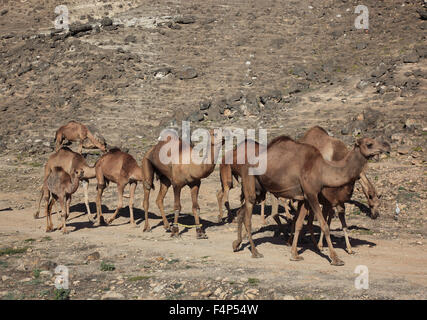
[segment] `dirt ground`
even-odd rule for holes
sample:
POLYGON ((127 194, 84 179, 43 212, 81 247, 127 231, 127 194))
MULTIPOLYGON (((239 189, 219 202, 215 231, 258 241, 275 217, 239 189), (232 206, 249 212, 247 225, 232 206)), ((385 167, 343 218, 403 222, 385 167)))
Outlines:
MULTIPOLYGON (((422 19, 423 1, 363 1, 370 11, 369 32, 354 27, 356 1, 163 1, 90 1, 3 1, 0 5, 0 293, 0 299, 392 299, 426 299, 427 276, 426 267, 427 160, 426 21, 422 19), (287 236, 278 233, 274 221, 262 226, 259 205, 253 215, 254 241, 264 258, 252 259, 246 239, 239 252, 233 252, 231 243, 237 237, 235 223, 217 222, 218 211, 216 193, 220 186, 218 168, 202 182, 199 199, 202 223, 209 238, 197 241, 195 229, 181 227, 181 236, 177 240, 164 231, 155 199, 159 184, 151 196, 149 219, 154 230, 147 233, 130 227, 128 207, 123 208, 111 226, 94 227, 88 220, 80 188, 73 197, 69 224, 71 231, 67 236, 58 231, 47 234, 45 218, 33 219, 42 179, 44 163, 53 151, 54 131, 72 118, 97 128, 109 145, 127 150, 139 163, 144 154, 155 142, 161 129, 189 120, 193 129, 199 127, 266 128, 270 139, 283 133, 297 139, 312 125, 320 125, 351 147, 358 136, 378 137, 390 143, 392 152, 369 164, 368 176, 381 196, 380 216, 375 220, 370 219, 366 200, 357 182, 352 202, 345 207, 350 241, 357 254, 347 255, 339 218, 332 221, 331 238, 339 256, 346 264, 340 267, 330 266, 326 250, 322 253, 315 250, 308 233, 300 242, 299 249, 304 261, 290 261, 290 247, 286 246, 287 236), (53 22, 57 15, 54 10, 58 4, 69 8, 70 32, 55 32, 53 22), (55 289, 56 266, 68 267, 69 290, 55 289), (355 289, 356 266, 368 267, 369 289, 355 289)), ((107 217, 114 212, 117 201, 116 187, 113 183, 104 191, 103 210, 107 217)), ((189 188, 182 191, 181 224, 193 225, 189 188)), ((134 206, 138 226, 145 222, 140 184, 134 206)), ((229 195, 232 208, 238 208, 240 188, 236 186, 229 195)), ((165 209, 172 220, 173 196, 170 190, 165 200, 165 209)), ((96 181, 90 181, 91 212, 95 212, 96 181)), ((84 149, 88 164, 93 165, 101 153, 84 149)))

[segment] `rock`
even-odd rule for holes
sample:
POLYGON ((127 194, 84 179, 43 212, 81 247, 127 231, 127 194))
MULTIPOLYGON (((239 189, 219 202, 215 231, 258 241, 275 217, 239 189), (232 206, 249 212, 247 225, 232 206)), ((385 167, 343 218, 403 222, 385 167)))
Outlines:
POLYGON ((195 69, 191 67, 186 67, 182 70, 178 70, 180 71, 175 72, 175 74, 179 79, 183 80, 196 78, 198 75, 195 69))
POLYGON ((8 13, 8 9, 4 9, 0 12, 0 16, 2 16, 8 13))
POLYGON ((108 17, 104 17, 101 21, 102 22, 100 22, 103 27, 107 26, 111 26, 113 23, 112 19, 108 17))
POLYGON ((417 10, 417 11, 420 17, 420 19, 425 20, 427 20, 427 9, 425 8, 420 8, 418 9, 417 10))
POLYGON ((124 42, 126 43, 133 42, 131 43, 136 43, 136 36, 132 35, 127 35, 129 36, 125 37, 124 42))
POLYGON ((125 299, 124 295, 121 294, 117 292, 112 291, 108 291, 108 292, 103 295, 102 294, 101 300, 121 300, 125 299))
POLYGON ((398 147, 397 152, 400 154, 405 155, 409 153, 410 153, 411 149, 411 147, 409 146, 403 145, 398 147))
POLYGON ((350 132, 348 127, 345 127, 341 129, 341 134, 344 135, 348 135, 350 132))
POLYGON ((5 275, 4 274, 1 278, 3 282, 8 280, 9 279, 11 278, 5 275))
POLYGON ((98 252, 94 252, 90 254, 86 257, 86 261, 95 261, 100 259, 100 253, 98 252))
POLYGON ((282 300, 296 300, 296 298, 290 295, 287 295, 283 296, 282 300))
POLYGON ((356 86, 357 89, 362 90, 368 86, 369 86, 369 82, 365 80, 360 80, 358 84, 356 86))
POLYGON ((406 63, 415 63, 419 61, 419 55, 417 53, 413 52, 413 53, 407 55, 403 57, 403 62, 406 63))
POLYGON ((192 16, 182 16, 180 17, 176 17, 174 20, 175 23, 182 24, 191 24, 195 22, 195 18, 192 16))
POLYGON ((199 122, 204 120, 204 115, 200 111, 196 111, 191 114, 190 115, 187 119, 188 121, 195 122, 199 122))
POLYGON ((208 110, 210 108, 211 104, 211 102, 209 101, 202 101, 200 104, 200 110, 208 110))
POLYGON ((171 72, 171 68, 167 67, 163 67, 163 68, 158 69, 154 71, 154 76, 156 79, 160 79, 165 77, 166 76, 171 72))
POLYGON ((83 24, 75 23, 70 25, 70 33, 73 37, 74 36, 80 33, 90 31, 92 30, 92 25, 88 24, 83 24))
POLYGON ((208 290, 203 292, 200 294, 204 297, 208 297, 212 295, 212 291, 208 290))
POLYGON ((417 125, 417 121, 413 119, 407 119, 405 122, 404 128, 408 128, 411 129, 416 127, 417 125))
POLYGON ((357 50, 362 50, 366 48, 367 48, 368 44, 365 42, 361 42, 357 43, 355 47, 356 47, 357 50))
POLYGON ((48 277, 52 277, 53 275, 53 273, 52 272, 47 270, 44 270, 40 272, 40 275, 48 277))
POLYGON ((371 72, 371 77, 379 78, 387 72, 387 68, 385 64, 384 63, 380 63, 377 67, 376 69, 371 72))
POLYGON ((160 285, 159 285, 153 288, 155 289, 151 290, 155 293, 160 293, 166 286, 166 284, 162 284, 160 285))

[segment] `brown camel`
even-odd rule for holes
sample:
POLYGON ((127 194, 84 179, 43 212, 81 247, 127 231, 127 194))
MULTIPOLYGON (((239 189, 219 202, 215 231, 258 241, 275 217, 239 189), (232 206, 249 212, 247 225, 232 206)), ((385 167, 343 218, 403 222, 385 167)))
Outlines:
POLYGON ((123 195, 126 184, 130 184, 130 195, 129 200, 130 222, 133 227, 137 227, 134 219, 133 208, 133 204, 135 191, 138 181, 143 181, 144 176, 141 167, 139 167, 135 159, 130 154, 123 152, 118 149, 113 149, 99 158, 95 165, 97 184, 97 196, 96 200, 97 214, 97 220, 94 225, 99 226, 101 223, 101 218, 104 221, 101 204, 102 194, 107 185, 107 183, 111 181, 117 184, 118 194, 118 205, 113 215, 106 221, 110 225, 116 217, 123 204, 123 195))
POLYGON ((84 193, 86 207, 89 219, 92 221, 88 197, 89 179, 95 178, 95 167, 91 167, 87 165, 85 158, 80 154, 73 151, 66 147, 62 147, 61 149, 49 156, 47 163, 45 165, 43 182, 41 190, 41 195, 38 204, 38 208, 34 215, 34 218, 38 218, 40 210, 41 200, 45 197, 49 197, 48 190, 46 182, 49 174, 54 167, 60 167, 70 175, 73 171, 81 169, 83 171, 83 175, 81 179, 84 193))
POLYGON ((370 158, 384 151, 389 151, 391 147, 387 144, 383 144, 369 138, 358 139, 352 151, 339 161, 329 161, 324 159, 319 151, 313 146, 297 142, 286 136, 279 136, 271 141, 267 147, 267 171, 262 175, 249 175, 249 165, 242 165, 241 174, 245 204, 238 210, 238 238, 233 243, 233 251, 237 250, 242 241, 242 225, 243 219, 248 233, 251 247, 252 257, 263 257, 256 249, 251 236, 251 217, 254 204, 264 199, 267 191, 278 197, 300 200, 298 208, 298 216, 295 227, 295 234, 291 251, 291 260, 302 260, 297 251, 297 242, 304 218, 309 209, 313 210, 326 237, 329 249, 329 253, 332 265, 341 265, 345 263, 339 259, 332 245, 328 227, 323 217, 318 200, 318 196, 323 187, 340 187, 357 179, 370 158))
MULTIPOLYGON (((239 166, 237 166, 237 157, 236 150, 229 151, 233 156, 233 164, 225 164, 225 156, 224 154, 222 162, 220 165, 220 175, 221 189, 218 190, 217 195, 218 207, 219 209, 218 222, 222 222, 223 214, 223 206, 225 206, 228 213, 228 217, 232 216, 229 201, 229 195, 230 189, 234 188, 233 180, 233 176, 237 182, 239 179, 239 166)), ((261 216, 262 222, 265 226, 267 223, 265 219, 265 199, 261 203, 261 216)), ((276 219, 275 216, 277 213, 278 205, 277 201, 274 201, 272 211, 272 216, 280 225, 280 220, 276 219)), ((285 210, 285 214, 287 218, 292 219, 292 217, 289 211, 289 206, 283 201, 286 199, 282 199, 285 210)), ((242 193, 241 198, 241 206, 243 203, 244 197, 242 193)), ((256 146, 259 142, 253 141, 256 146)), ((247 143, 248 139, 244 141, 247 143)))
POLYGON ((85 140, 89 139, 92 144, 106 153, 106 145, 105 140, 102 142, 98 141, 88 128, 88 127, 80 123, 73 121, 71 121, 65 125, 61 127, 56 131, 55 138, 55 149, 57 152, 66 138, 69 141, 79 141, 79 147, 78 151, 81 155, 82 151, 83 143, 88 144, 85 140))
MULTIPOLYGON (((353 192, 355 180, 347 184, 337 188, 331 188, 327 187, 323 188, 319 200, 323 207, 323 214, 329 226, 335 213, 333 208, 338 208, 338 216, 341 222, 346 244, 346 251, 350 254, 354 253, 350 244, 347 232, 347 227, 345 217, 345 203, 351 200, 353 192)), ((349 152, 345 144, 340 140, 329 136, 326 130, 318 126, 315 126, 307 131, 304 136, 299 142, 309 144, 317 148, 325 159, 331 161, 338 161, 344 159, 349 152)), ((370 218, 375 219, 379 216, 379 206, 380 202, 375 189, 363 171, 360 173, 360 180, 358 180, 367 199, 371 212, 370 218)), ((321 232, 320 238, 317 246, 321 251, 323 246, 323 232, 321 232)), ((308 226, 312 231, 313 214, 310 214, 308 226)))
POLYGON ((209 176, 214 170, 216 163, 216 158, 222 146, 223 139, 214 130, 210 130, 210 154, 204 159, 203 163, 195 163, 192 158, 193 152, 193 147, 184 142, 176 135, 170 135, 166 141, 160 141, 145 154, 142 165, 145 177, 144 188, 144 200, 143 204, 145 213, 145 221, 144 232, 150 229, 148 218, 149 198, 151 189, 154 189, 153 180, 155 173, 160 181, 160 189, 156 201, 162 216, 164 228, 171 231, 173 236, 179 235, 178 218, 181 211, 181 204, 180 202, 181 190, 184 186, 189 186, 191 190, 192 204, 192 210, 195 220, 197 239, 206 239, 207 236, 202 227, 199 220, 200 208, 198 202, 198 196, 201 180, 209 176), (165 216, 163 201, 169 188, 172 184, 174 192, 174 223, 171 228, 165 216), (175 154, 168 153, 172 160, 169 164, 162 163, 160 155, 162 148, 167 142, 173 151, 173 149, 180 151, 175 154), (184 164, 182 159, 190 159, 189 163, 184 164))
POLYGON ((70 175, 65 170, 60 167, 53 167, 46 180, 49 196, 47 197, 46 210, 47 227, 46 232, 53 231, 53 226, 51 218, 51 213, 52 205, 57 201, 59 201, 61 207, 62 225, 62 230, 64 234, 68 233, 66 226, 66 221, 69 215, 69 210, 72 194, 75 193, 79 185, 79 181, 83 176, 83 169, 75 169, 70 175))

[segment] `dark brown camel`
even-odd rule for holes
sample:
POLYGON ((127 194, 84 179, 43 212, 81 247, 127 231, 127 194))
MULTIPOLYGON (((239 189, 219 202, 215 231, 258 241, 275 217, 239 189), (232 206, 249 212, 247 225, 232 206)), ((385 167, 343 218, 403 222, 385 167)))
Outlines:
POLYGON ((70 174, 74 171, 80 169, 83 171, 83 175, 81 179, 83 187, 85 202, 86 207, 89 219, 92 220, 89 204, 88 196, 89 180, 95 178, 95 167, 91 167, 87 165, 85 158, 80 154, 73 151, 66 147, 62 147, 61 149, 49 156, 48 160, 44 168, 44 175, 43 182, 41 190, 41 195, 38 204, 38 208, 34 215, 34 218, 38 218, 40 210, 41 201, 44 197, 48 197, 48 190, 46 182, 48 176, 54 167, 61 167, 66 173, 70 174))
POLYGON ((118 205, 113 215, 106 221, 109 225, 116 217, 123 204, 123 195, 126 184, 130 184, 129 210, 130 212, 130 222, 133 227, 136 227, 133 211, 133 204, 135 191, 138 181, 144 181, 144 176, 141 167, 139 167, 135 159, 129 154, 116 149, 114 149, 105 154, 96 162, 95 167, 97 183, 97 196, 96 200, 97 212, 97 219, 94 225, 99 226, 104 219, 102 212, 101 200, 103 191, 106 187, 108 182, 113 182, 117 184, 118 196, 118 205))
POLYGON ((106 152, 106 146, 105 141, 99 141, 95 137, 86 126, 80 123, 73 121, 71 121, 65 125, 61 127, 56 131, 55 138, 55 150, 58 151, 62 144, 65 139, 69 141, 79 141, 79 152, 81 155, 82 151, 83 143, 88 144, 85 140, 89 139, 92 144, 104 152, 106 152))
POLYGON ((198 202, 198 196, 201 180, 209 176, 214 170, 216 163, 216 158, 222 145, 222 138, 214 130, 210 130, 210 144, 209 157, 206 157, 204 163, 194 163, 192 157, 193 147, 185 143, 176 135, 170 135, 166 141, 160 141, 146 153, 143 159, 142 166, 145 175, 144 190, 144 200, 143 204, 145 213, 145 222, 144 231, 150 230, 148 218, 149 200, 150 191, 154 188, 153 181, 155 173, 160 181, 160 189, 156 201, 162 216, 164 228, 171 231, 173 236, 179 235, 178 218, 181 211, 181 204, 180 202, 181 190, 184 186, 189 186, 191 190, 192 204, 192 210, 195 220, 197 239, 206 239, 207 236, 202 227, 199 220, 200 208, 198 202), (174 223, 171 228, 165 216, 163 201, 169 188, 172 184, 174 192, 174 223), (164 165, 160 155, 162 148, 168 143, 172 150, 177 150, 176 154, 167 153, 173 159, 170 163, 164 165), (190 159, 189 163, 184 164, 182 159, 190 159))
POLYGON ((299 204, 294 238, 291 251, 291 260, 302 260, 297 251, 297 242, 304 218, 309 209, 313 210, 326 237, 329 249, 329 253, 332 265, 341 265, 345 264, 338 257, 332 245, 328 227, 323 217, 318 200, 318 196, 323 187, 339 187, 357 179, 362 171, 368 159, 384 151, 389 151, 391 147, 387 144, 381 144, 373 139, 367 138, 358 139, 352 151, 341 161, 326 161, 315 147, 297 142, 286 136, 281 136, 272 140, 267 147, 267 171, 262 175, 257 176, 249 175, 249 165, 243 165, 241 173, 245 204, 238 210, 238 238, 233 243, 233 250, 236 252, 242 241, 242 225, 243 219, 248 233, 251 246, 252 257, 261 257, 252 240, 251 231, 251 217, 254 204, 264 199, 267 191, 278 197, 305 201, 299 204))
POLYGON ((64 234, 68 233, 66 226, 66 221, 69 215, 69 209, 72 195, 77 189, 79 185, 79 181, 83 176, 83 169, 77 169, 70 174, 60 167, 53 167, 46 180, 46 184, 48 189, 48 196, 46 199, 46 213, 47 225, 46 232, 53 231, 53 226, 51 218, 51 213, 52 205, 57 201, 59 201, 61 207, 62 225, 62 230, 64 234))

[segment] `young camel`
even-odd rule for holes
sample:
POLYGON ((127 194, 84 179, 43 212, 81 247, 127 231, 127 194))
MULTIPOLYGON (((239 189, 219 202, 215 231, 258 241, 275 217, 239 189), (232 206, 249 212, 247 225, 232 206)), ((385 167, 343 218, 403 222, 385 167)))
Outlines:
POLYGON ((132 227, 137 227, 134 219, 133 206, 134 196, 138 181, 144 181, 144 176, 141 167, 139 167, 135 159, 129 154, 116 149, 113 149, 99 158, 95 165, 97 184, 97 196, 96 200, 97 214, 97 219, 94 225, 99 226, 104 219, 103 217, 101 203, 102 194, 107 185, 108 182, 111 181, 117 184, 118 194, 118 203, 117 208, 112 216, 107 220, 107 224, 111 224, 116 217, 123 204, 123 195, 126 184, 130 184, 129 210, 130 212, 130 222, 132 227))
MULTIPOLYGON (((319 200, 323 207, 323 214, 329 226, 335 213, 333 208, 338 208, 338 216, 341 222, 346 244, 346 251, 350 254, 354 254, 350 244, 347 232, 347 227, 345 217, 345 203, 351 200, 353 192, 355 180, 343 186, 336 188, 331 188, 327 187, 323 188, 319 200)), ((299 142, 310 144, 318 149, 322 155, 324 159, 331 161, 338 161, 344 159, 349 152, 345 144, 340 140, 329 136, 326 130, 318 126, 315 126, 307 131, 304 136, 299 142)), ((360 175, 360 180, 358 180, 367 199, 371 212, 370 218, 375 219, 379 216, 379 206, 380 202, 374 187, 366 176, 363 169, 360 175)), ((323 247, 323 233, 322 231, 317 246, 321 251, 323 247)), ((309 215, 308 227, 312 230, 313 214, 309 215)))
POLYGON ((279 136, 271 141, 267 147, 267 169, 265 173, 257 176, 249 175, 249 165, 242 166, 241 174, 245 204, 238 210, 238 238, 233 243, 233 251, 237 250, 242 241, 242 227, 243 219, 248 234, 253 258, 263 257, 256 249, 251 236, 251 217, 254 204, 264 199, 267 191, 278 197, 300 200, 298 208, 298 216, 295 227, 295 232, 291 252, 291 260, 297 261, 303 259, 297 252, 297 243, 304 219, 309 209, 313 210, 327 241, 332 265, 344 265, 343 261, 339 259, 332 245, 328 226, 323 217, 318 200, 318 196, 323 187, 339 187, 357 179, 370 158, 384 151, 389 151, 391 147, 387 144, 383 144, 369 138, 358 139, 352 151, 347 154, 341 161, 326 161, 315 147, 297 142, 286 136, 279 136))
POLYGON ((216 159, 222 146, 223 141, 221 136, 213 130, 210 130, 210 149, 206 156, 201 163, 195 163, 193 157, 193 147, 184 143, 177 135, 170 135, 166 141, 160 141, 146 153, 143 159, 142 165, 145 177, 144 188, 144 199, 143 203, 145 214, 145 222, 144 231, 150 230, 148 218, 149 200, 150 190, 154 189, 153 182, 154 174, 156 174, 160 181, 160 189, 156 201, 158 207, 162 216, 164 228, 171 231, 173 236, 178 236, 179 232, 178 223, 178 218, 181 211, 181 204, 180 202, 181 190, 184 186, 189 186, 191 190, 192 204, 192 210, 195 220, 197 239, 207 239, 207 236, 201 225, 199 220, 200 208, 198 202, 198 196, 201 180, 209 176, 214 170, 216 163, 216 159), (163 201, 169 188, 172 184, 174 192, 174 223, 171 228, 165 216, 163 201), (176 154, 167 153, 171 160, 169 164, 164 164, 161 158, 162 149, 167 143, 171 150, 177 150, 176 154), (188 164, 183 163, 182 159, 190 159, 188 164))
POLYGON ((69 215, 69 210, 72 194, 75 193, 79 185, 79 181, 83 176, 83 169, 76 169, 70 174, 60 167, 53 167, 46 180, 46 184, 48 189, 48 194, 46 206, 46 213, 47 225, 46 232, 54 231, 51 216, 51 210, 55 201, 59 201, 61 207, 62 225, 62 230, 64 234, 68 233, 66 226, 66 221, 69 215))
POLYGON ((41 195, 38 204, 38 210, 34 213, 34 217, 36 220, 39 216, 41 202, 43 198, 49 197, 47 183, 47 177, 54 167, 61 167, 66 173, 71 174, 73 171, 81 169, 83 171, 83 175, 81 179, 84 193, 85 203, 89 219, 92 220, 89 204, 88 196, 89 180, 95 178, 95 167, 91 167, 87 165, 85 158, 80 154, 73 151, 66 147, 62 147, 61 149, 49 156, 48 160, 44 168, 44 175, 43 182, 41 190, 41 195))
POLYGON ((78 151, 81 155, 84 141, 88 138, 92 143, 92 144, 104 152, 106 152, 106 145, 105 141, 102 142, 98 141, 86 126, 80 123, 73 121, 71 121, 65 125, 61 127, 56 131, 55 138, 55 149, 57 152, 66 138, 69 141, 79 141, 79 147, 78 151))

